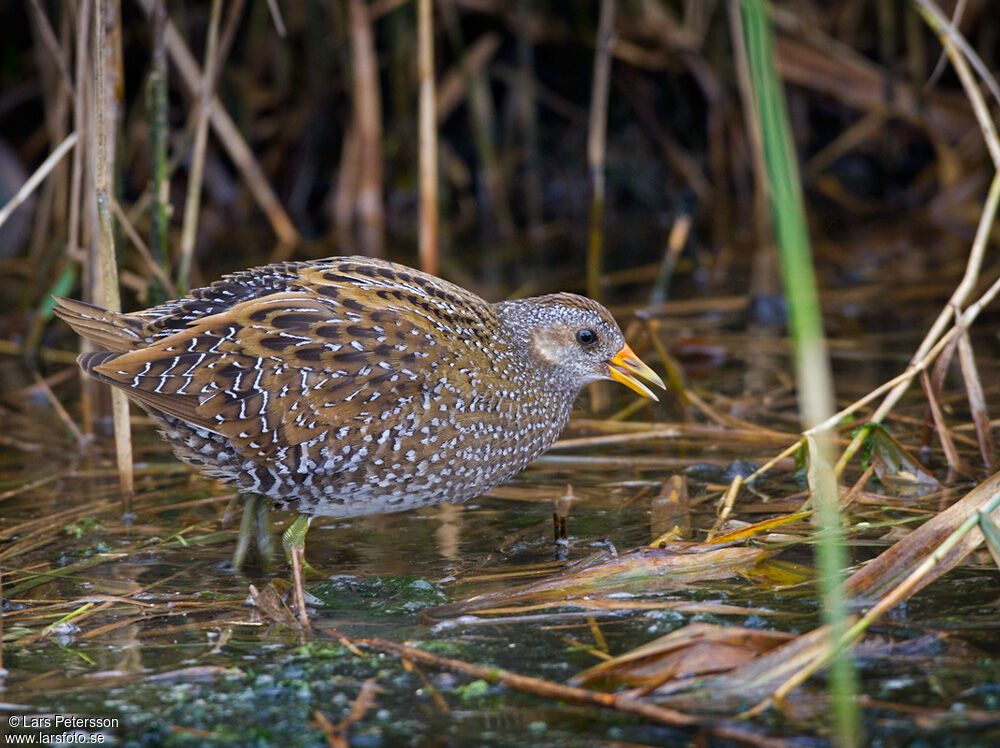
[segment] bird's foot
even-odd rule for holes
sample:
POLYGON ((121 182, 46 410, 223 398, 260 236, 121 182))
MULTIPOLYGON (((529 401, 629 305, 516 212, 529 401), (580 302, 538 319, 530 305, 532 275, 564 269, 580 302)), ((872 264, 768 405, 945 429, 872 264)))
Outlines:
POLYGON ((317 573, 305 560, 304 553, 305 537, 310 525, 311 518, 304 515, 299 515, 283 534, 282 541, 288 560, 292 568, 293 584, 293 597, 296 614, 300 623, 304 629, 309 629, 309 620, 306 610, 305 595, 303 576, 305 572, 317 573))

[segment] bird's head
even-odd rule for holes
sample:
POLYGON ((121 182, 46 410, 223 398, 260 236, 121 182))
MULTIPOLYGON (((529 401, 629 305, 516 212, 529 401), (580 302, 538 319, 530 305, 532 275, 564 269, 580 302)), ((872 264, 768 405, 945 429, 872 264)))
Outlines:
POLYGON ((550 371, 560 380, 581 389, 589 383, 603 379, 612 379, 653 400, 659 399, 641 380, 665 389, 662 379, 649 367, 639 359, 628 345, 619 327, 607 308, 588 298, 568 292, 499 303, 498 310, 527 354, 544 369, 550 371))

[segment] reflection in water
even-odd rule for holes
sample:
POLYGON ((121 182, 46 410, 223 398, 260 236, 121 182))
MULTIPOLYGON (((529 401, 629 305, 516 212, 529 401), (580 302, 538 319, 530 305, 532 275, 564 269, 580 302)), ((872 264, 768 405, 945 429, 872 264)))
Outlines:
MULTIPOLYGON (((322 734, 308 727, 316 709, 339 721, 368 677, 384 689, 351 735, 386 745, 418 742, 447 731, 459 743, 498 742, 481 734, 502 724, 523 742, 561 744, 604 733, 633 743, 670 743, 647 725, 622 726, 616 717, 511 696, 499 689, 426 669, 408 671, 395 658, 359 657, 317 631, 306 642, 246 604, 249 586, 284 588, 270 575, 228 568, 237 529, 220 523, 232 493, 178 464, 144 419, 138 418, 135 522, 123 524, 107 439, 84 455, 65 426, 44 404, 23 400, 0 412, 0 556, 3 569, 5 701, 47 710, 116 715, 150 744, 205 741, 240 745, 238 736, 258 730, 261 744, 315 744, 322 734), (454 716, 443 713, 429 691, 435 688, 454 716)), ((578 581, 617 551, 619 558, 665 534, 697 542, 715 522, 718 505, 733 476, 773 458, 792 438, 676 417, 684 410, 670 400, 635 412, 629 424, 612 424, 581 413, 565 436, 567 443, 513 481, 463 506, 449 505, 350 520, 317 517, 310 535, 309 562, 331 579, 311 582, 317 629, 331 628, 348 636, 419 640, 443 654, 564 682, 604 658, 597 636, 614 656, 694 621, 790 632, 808 631, 816 621, 807 520, 783 526, 732 548, 772 549, 777 560, 715 579, 580 590, 571 606, 559 588, 529 602, 507 592, 544 584, 559 573, 578 581), (553 512, 565 518, 566 540, 554 544, 553 512), (572 483, 573 502, 559 508, 572 483)), ((983 603, 1000 595, 996 575, 971 569, 943 577, 911 602, 899 622, 948 634, 948 639, 922 640, 883 659, 862 661, 866 694, 919 704, 933 672, 936 688, 958 695, 969 711, 994 709, 997 634, 994 611, 983 603)), ((662 319, 661 336, 670 341, 691 327, 727 354, 691 381, 718 410, 783 433, 795 429, 795 402, 788 388, 786 341, 741 333, 739 314, 662 319), (751 369, 754 397, 744 392, 751 369)), ((908 497, 890 475, 854 495, 850 511, 853 562, 870 558, 963 490, 963 484, 908 497)), ((903 335, 859 336, 832 344, 842 398, 854 398, 898 370, 897 353, 913 347, 903 335)), ((804 499, 802 476, 789 459, 769 478, 740 491, 723 532, 798 509, 804 499)), ((890 422, 894 440, 919 455, 924 403, 915 395, 890 422)), ((975 464, 975 443, 959 437, 957 444, 975 464)), ((894 724, 885 735, 909 735, 912 727, 894 724)), ((948 476, 939 463, 927 469, 940 481, 948 476)), ((853 466, 842 480, 849 487, 861 472, 853 466)), ((277 511, 275 525, 286 526, 292 515, 277 511)), ((632 402, 623 392, 611 410, 632 402)))

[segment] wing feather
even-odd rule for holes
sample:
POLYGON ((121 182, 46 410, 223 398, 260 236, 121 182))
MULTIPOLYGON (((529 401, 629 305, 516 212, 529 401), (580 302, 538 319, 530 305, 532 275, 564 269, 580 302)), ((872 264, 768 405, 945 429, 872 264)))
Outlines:
POLYGON ((267 458, 290 446, 328 439, 343 426, 377 422, 405 410, 430 410, 441 389, 476 388, 475 373, 492 367, 480 344, 494 332, 486 303, 466 291, 412 270, 402 277, 378 264, 358 276, 359 262, 346 268, 321 265, 300 269, 299 290, 274 293, 237 303, 222 312, 188 322, 186 328, 154 342, 146 348, 124 353, 93 367, 93 376, 124 389, 143 405, 227 436, 248 458, 267 458))

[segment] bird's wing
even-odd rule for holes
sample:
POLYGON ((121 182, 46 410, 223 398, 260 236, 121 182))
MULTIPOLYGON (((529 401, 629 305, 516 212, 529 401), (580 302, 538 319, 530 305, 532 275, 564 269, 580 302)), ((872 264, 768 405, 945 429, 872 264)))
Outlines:
POLYGON ((402 409, 431 411, 443 395, 445 402, 477 388, 482 370, 493 365, 483 347, 496 332, 489 323, 489 307, 480 301, 483 310, 469 311, 464 299, 439 298, 425 288, 422 292, 386 278, 376 287, 363 287, 319 267, 307 290, 273 294, 239 303, 221 313, 205 317, 141 350, 108 356, 90 368, 93 376, 124 389, 142 404, 228 437, 245 455, 265 458, 285 447, 328 437, 344 428, 379 422, 399 414, 402 409))

